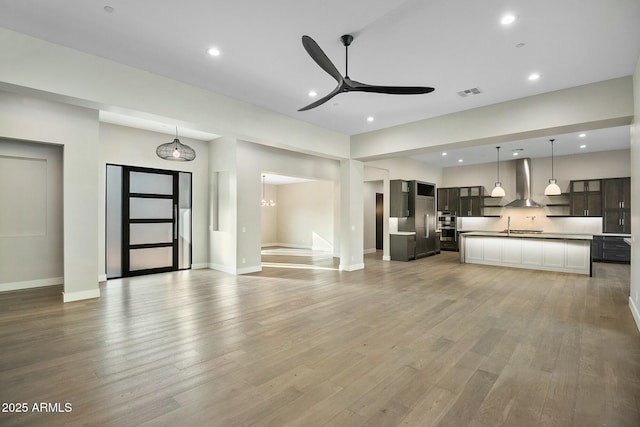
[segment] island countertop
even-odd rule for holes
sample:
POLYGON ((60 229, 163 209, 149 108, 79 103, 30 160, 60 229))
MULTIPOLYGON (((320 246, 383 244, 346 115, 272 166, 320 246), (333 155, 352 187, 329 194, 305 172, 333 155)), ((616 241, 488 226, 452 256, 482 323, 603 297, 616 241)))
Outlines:
POLYGON ((471 231, 467 232, 461 232, 460 237, 470 237, 474 236, 493 237, 524 238, 549 239, 580 240, 593 240, 593 234, 587 234, 565 233, 543 232, 537 232, 515 231, 508 233, 505 231, 471 231))

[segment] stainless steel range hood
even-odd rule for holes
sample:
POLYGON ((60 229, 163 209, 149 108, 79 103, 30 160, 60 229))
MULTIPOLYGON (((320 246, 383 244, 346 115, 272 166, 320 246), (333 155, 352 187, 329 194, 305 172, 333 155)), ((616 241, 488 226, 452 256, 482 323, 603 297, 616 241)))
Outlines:
POLYGON ((528 158, 525 158, 516 160, 516 199, 505 206, 507 207, 530 208, 528 207, 539 208, 543 206, 531 199, 531 160, 528 158))

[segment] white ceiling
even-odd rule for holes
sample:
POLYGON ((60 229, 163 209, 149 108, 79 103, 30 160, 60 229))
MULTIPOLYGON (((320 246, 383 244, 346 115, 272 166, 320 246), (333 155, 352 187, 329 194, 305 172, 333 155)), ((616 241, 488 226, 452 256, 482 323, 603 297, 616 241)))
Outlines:
MULTIPOLYGON (((640 52, 640 0, 523 0, 497 1, 475 0, 321 0, 238 0, 234 1, 192 0, 185 2, 166 0, 67 0, 60 2, 45 0, 2 0, 0 18, 1 26, 185 82, 328 128, 351 135, 458 111, 632 74, 640 52), (313 88, 321 97, 334 88, 336 82, 316 65, 301 45, 302 34, 312 36, 340 71, 344 71, 344 50, 338 38, 348 32, 356 37, 349 50, 349 74, 353 79, 372 84, 433 86, 436 90, 432 94, 404 96, 348 92, 311 111, 296 111, 314 100, 306 94, 313 88), (511 26, 501 26, 500 19, 507 11, 515 14, 518 18, 511 26), (465 98, 457 96, 458 91, 478 87, 483 93, 465 98), (207 55, 207 49, 213 45, 223 52, 216 58, 207 55), (534 70, 542 75, 535 83, 526 78, 534 70), (367 116, 374 116, 374 122, 366 122, 367 116)), ((428 154, 423 160, 435 162, 428 154)))
POLYGON ((536 138, 514 141, 487 146, 480 146, 448 151, 444 150, 432 151, 428 153, 412 156, 415 159, 433 165, 444 167, 451 167, 496 162, 498 157, 496 146, 500 146, 500 161, 507 161, 525 157, 532 158, 551 157, 551 139, 555 139, 553 148, 554 156, 562 156, 583 153, 620 150, 630 148, 630 126, 621 126, 611 128, 557 135, 546 138, 536 138))

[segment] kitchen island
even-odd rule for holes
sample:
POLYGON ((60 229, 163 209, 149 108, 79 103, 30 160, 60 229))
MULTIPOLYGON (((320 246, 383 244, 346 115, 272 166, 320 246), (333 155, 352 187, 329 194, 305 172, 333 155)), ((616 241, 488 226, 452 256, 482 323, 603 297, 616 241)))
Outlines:
POLYGON ((470 263, 572 273, 592 275, 591 247, 592 235, 532 232, 515 232, 475 231, 460 234, 460 263, 470 263))

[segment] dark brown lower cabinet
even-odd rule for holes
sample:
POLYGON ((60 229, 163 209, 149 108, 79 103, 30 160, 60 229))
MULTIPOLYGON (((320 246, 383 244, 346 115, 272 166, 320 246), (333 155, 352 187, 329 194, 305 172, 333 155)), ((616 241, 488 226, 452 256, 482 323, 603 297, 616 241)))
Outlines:
POLYGON ((629 245, 624 241, 624 237, 618 236, 594 236, 592 243, 592 261, 626 263, 630 263, 631 257, 631 250, 629 245))

